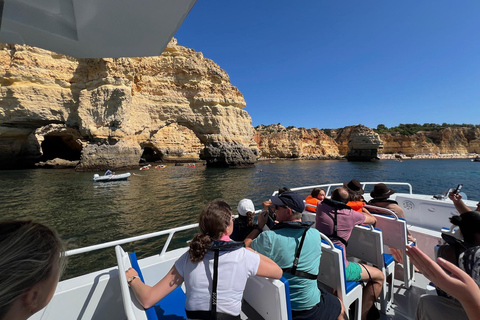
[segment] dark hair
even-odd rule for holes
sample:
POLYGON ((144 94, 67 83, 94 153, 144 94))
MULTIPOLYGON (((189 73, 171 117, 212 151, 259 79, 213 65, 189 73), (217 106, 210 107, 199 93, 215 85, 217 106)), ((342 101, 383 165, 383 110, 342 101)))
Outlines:
POLYGON ((47 279, 52 275, 55 265, 58 266, 60 276, 65 266, 64 250, 65 252, 64 244, 56 232, 45 225, 31 221, 32 220, 20 221, 6 221, 0 222, 0 268, 2 275, 0 278, 0 319, 4 317, 14 302, 27 290, 36 284, 47 279))
POLYGON ((355 193, 349 192, 349 201, 361 201, 363 198, 361 194, 357 193, 355 193))
POLYGON ((472 245, 477 245, 475 235, 480 233, 480 212, 476 211, 470 211, 462 214, 450 217, 450 222, 455 225, 459 226, 465 241, 466 242, 472 245))
POLYGON ((347 189, 343 187, 339 187, 335 189, 334 189, 333 193, 332 191, 331 199, 337 201, 341 202, 346 204, 349 200, 349 193, 347 189))
POLYGON ((202 261, 205 255, 211 246, 211 242, 214 240, 219 240, 226 229, 229 225, 232 218, 232 211, 229 205, 225 202, 221 200, 214 200, 205 206, 199 217, 199 226, 201 233, 196 234, 190 244, 189 255, 192 262, 198 262, 202 261))
POLYGON ((311 195, 313 198, 317 198, 317 197, 321 190, 320 188, 315 188, 311 191, 311 195))

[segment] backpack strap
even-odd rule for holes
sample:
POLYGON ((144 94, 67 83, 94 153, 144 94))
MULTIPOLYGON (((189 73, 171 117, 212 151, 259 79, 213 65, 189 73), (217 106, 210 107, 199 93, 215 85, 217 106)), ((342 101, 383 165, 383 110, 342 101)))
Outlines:
POLYGON ((211 307, 210 311, 211 315, 211 319, 216 320, 217 320, 217 293, 218 273, 218 269, 219 251, 221 251, 218 248, 214 249, 214 264, 212 288, 211 303, 211 307))
POLYGON ((301 277, 313 280, 317 279, 318 275, 311 274, 303 271, 297 270, 298 265, 299 261, 299 257, 303 246, 306 235, 310 227, 309 225, 308 227, 306 227, 302 235, 302 237, 299 246, 296 251, 294 260, 293 264, 291 268, 282 268, 282 271, 285 272, 292 274, 292 275, 301 277))

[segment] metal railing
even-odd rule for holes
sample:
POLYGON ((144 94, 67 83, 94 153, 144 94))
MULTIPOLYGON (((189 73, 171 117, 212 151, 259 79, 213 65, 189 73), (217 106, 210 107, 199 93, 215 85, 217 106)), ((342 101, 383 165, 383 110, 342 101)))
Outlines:
POLYGON ((137 241, 142 240, 148 239, 161 236, 168 234, 168 237, 161 251, 160 256, 165 254, 172 239, 174 234, 177 232, 192 229, 198 227, 198 223, 174 228, 151 233, 133 237, 122 239, 91 246, 75 249, 69 250, 66 252, 66 256, 71 256, 94 251, 107 248, 114 247, 117 245, 120 245, 137 241))
MULTIPOLYGON (((290 189, 293 191, 311 190, 314 188, 321 188, 325 189, 326 193, 327 196, 331 194, 331 191, 337 187, 342 186, 343 186, 343 183, 334 183, 330 184, 326 184, 307 186, 299 187, 290 189)), ((413 189, 410 183, 398 182, 383 182, 381 181, 377 182, 360 182, 363 190, 367 186, 372 186, 372 188, 375 184, 382 183, 383 183, 389 186, 407 186, 409 190, 409 194, 413 194, 413 189)), ((273 191, 272 196, 278 194, 278 191, 273 191)))

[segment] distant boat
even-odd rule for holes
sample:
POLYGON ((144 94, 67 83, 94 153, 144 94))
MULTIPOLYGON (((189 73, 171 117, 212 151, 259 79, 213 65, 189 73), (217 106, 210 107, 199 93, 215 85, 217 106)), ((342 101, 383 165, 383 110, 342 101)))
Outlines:
POLYGON ((477 156, 476 158, 470 160, 473 162, 480 162, 480 157, 477 156))
POLYGON ((125 173, 123 174, 119 174, 117 175, 113 174, 109 175, 105 175, 101 176, 97 174, 95 174, 93 178, 93 182, 101 182, 120 181, 124 181, 128 179, 131 175, 131 173, 125 173))

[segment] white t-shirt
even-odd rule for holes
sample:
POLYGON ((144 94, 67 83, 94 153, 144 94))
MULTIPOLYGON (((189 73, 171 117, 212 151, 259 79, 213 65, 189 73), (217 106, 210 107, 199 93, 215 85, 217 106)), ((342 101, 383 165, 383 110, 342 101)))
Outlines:
MULTIPOLYGON (((246 283, 249 276, 256 275, 260 261, 260 255, 243 248, 237 250, 228 252, 220 253, 218 267, 217 300, 217 311, 234 315, 239 315, 241 311, 241 303, 246 283)), ((199 263, 190 262, 188 251, 175 262, 175 266, 178 272, 184 279, 186 290, 186 300, 185 309, 192 311, 209 311, 210 309, 212 287, 214 255, 211 251, 207 252, 203 260, 199 263)))

